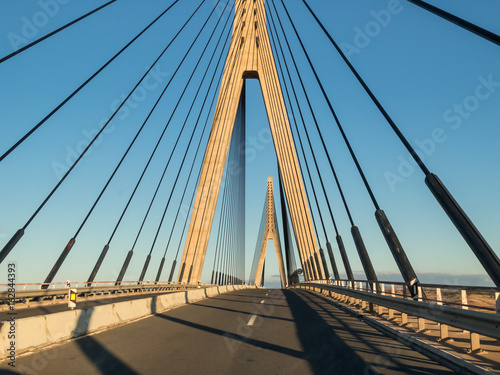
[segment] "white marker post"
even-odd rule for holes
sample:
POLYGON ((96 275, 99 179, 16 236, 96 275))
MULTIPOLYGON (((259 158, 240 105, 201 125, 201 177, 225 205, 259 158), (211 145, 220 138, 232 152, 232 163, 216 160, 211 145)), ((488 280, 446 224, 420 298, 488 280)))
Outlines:
POLYGON ((69 291, 68 308, 72 310, 76 308, 76 304, 77 290, 75 289, 70 289, 69 291))

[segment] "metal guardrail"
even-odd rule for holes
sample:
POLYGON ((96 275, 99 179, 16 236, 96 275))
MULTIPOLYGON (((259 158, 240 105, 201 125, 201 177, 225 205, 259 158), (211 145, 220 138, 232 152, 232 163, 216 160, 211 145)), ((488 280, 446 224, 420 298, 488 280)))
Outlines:
MULTIPOLYGON (((120 284, 115 286, 116 282, 95 282, 91 283, 81 282, 53 283, 49 284, 43 283, 15 284, 15 293, 9 292, 7 284, 0 284, 0 288, 5 287, 6 291, 0 291, 0 301, 11 301, 14 295, 16 300, 21 299, 28 299, 44 297, 50 297, 67 296, 69 289, 76 289, 78 294, 90 294, 132 291, 137 292, 171 290, 182 290, 198 288, 196 285, 192 285, 162 282, 155 283, 149 282, 128 281, 119 283, 120 284), (48 285, 48 287, 42 288, 48 285)), ((206 284, 201 287, 206 287, 206 284)))
MULTIPOLYGON (((428 284, 418 283, 418 295, 414 297, 420 301, 433 302, 441 305, 445 305, 467 309, 472 308, 480 310, 500 313, 500 288, 492 286, 491 287, 437 284, 428 284), (469 298, 475 294, 490 294, 494 298, 490 307, 475 305, 469 302, 469 298), (458 292, 458 302, 452 302, 448 300, 452 292, 458 292), (431 294, 435 298, 430 298, 431 294), (448 298, 442 298, 447 296, 448 298)), ((369 292, 375 289, 382 294, 405 298, 410 296, 408 284, 404 282, 355 280, 341 279, 339 280, 314 280, 308 282, 336 285, 369 292)))
MULTIPOLYGON (((418 285, 424 288, 431 288, 435 289, 437 288, 444 289, 459 290, 463 290, 483 292, 499 292, 500 288, 493 286, 490 287, 480 286, 450 285, 448 284, 437 284, 419 283, 418 285)), ((373 281, 357 279, 352 280, 346 279, 333 280, 321 279, 323 280, 318 280, 310 281, 316 283, 326 283, 337 282, 345 284, 349 284, 351 282, 364 283, 368 283, 373 284, 374 282, 380 285, 388 285, 407 286, 407 283, 403 282, 391 281, 373 281)))
POLYGON ((328 285, 316 283, 302 283, 291 286, 291 288, 296 288, 311 289, 317 291, 326 291, 331 297, 338 298, 343 295, 345 302, 360 305, 362 310, 366 308, 366 302, 392 310, 398 311, 402 313, 402 320, 406 318, 405 314, 418 317, 420 319, 427 319, 441 324, 441 334, 447 336, 447 327, 449 326, 464 330, 471 331, 471 351, 479 350, 479 334, 500 340, 500 315, 457 308, 432 303, 416 301, 347 288, 342 286, 328 285))

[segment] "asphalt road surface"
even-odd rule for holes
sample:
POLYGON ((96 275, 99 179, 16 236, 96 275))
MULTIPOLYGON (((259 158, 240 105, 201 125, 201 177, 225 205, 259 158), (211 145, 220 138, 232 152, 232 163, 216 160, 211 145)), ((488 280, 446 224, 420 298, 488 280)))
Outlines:
POLYGON ((312 374, 454 374, 451 370, 385 336, 363 322, 306 291, 258 289, 238 291, 177 308, 127 325, 94 335, 87 336, 53 348, 17 358, 15 369, 3 363, 0 367, 0 374, 121 374, 202 374, 206 375, 235 374, 299 374, 303 375, 312 374))

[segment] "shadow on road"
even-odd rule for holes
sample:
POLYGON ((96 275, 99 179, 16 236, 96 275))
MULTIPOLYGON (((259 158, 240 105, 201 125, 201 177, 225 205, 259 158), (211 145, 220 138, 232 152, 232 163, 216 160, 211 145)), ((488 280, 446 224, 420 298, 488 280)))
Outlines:
POLYGON ((429 374, 436 375, 453 373, 452 371, 437 364, 428 358, 420 355, 409 348, 386 336, 380 334, 365 323, 350 316, 346 319, 342 319, 335 313, 336 308, 306 292, 297 292, 289 290, 283 290, 295 320, 299 337, 306 353, 306 358, 309 362, 315 374, 333 374, 337 373, 348 374, 429 374))
MULTIPOLYGON (((102 345, 92 336, 85 336, 75 341, 84 355, 99 369, 102 374, 109 375, 137 375, 139 374, 130 368, 117 357, 102 345)), ((85 332, 88 328, 90 320, 90 316, 82 313, 77 324, 76 332, 85 332)), ((93 311, 93 308, 90 309, 90 315, 93 311)))
POLYGON ((315 374, 365 374, 366 365, 362 359, 340 338, 335 334, 330 326, 318 315, 314 309, 295 292, 288 290, 282 290, 289 305, 295 321, 298 335, 305 352, 304 358, 308 361, 312 369, 315 374))
MULTIPOLYGON (((246 311, 239 310, 222 307, 214 306, 206 304, 203 304, 203 302, 200 302, 192 306, 198 307, 207 308, 225 311, 237 313, 239 314, 251 316, 258 312, 258 309, 254 310, 246 312, 246 311)), ((287 321, 291 321, 293 320, 281 317, 277 317, 270 315, 265 317, 267 318, 266 319, 278 320, 287 321)), ((277 305, 267 304, 266 303, 266 307, 271 306, 275 306, 277 305)), ((257 302, 255 305, 258 306, 257 302)))
POLYGON ((273 344, 263 341, 254 339, 236 334, 226 331, 211 327, 206 326, 196 323, 166 315, 159 314, 155 316, 161 318, 162 318, 173 322, 204 331, 234 340, 247 343, 247 344, 273 351, 287 355, 297 358, 304 358, 304 352, 292 349, 278 345, 273 344))

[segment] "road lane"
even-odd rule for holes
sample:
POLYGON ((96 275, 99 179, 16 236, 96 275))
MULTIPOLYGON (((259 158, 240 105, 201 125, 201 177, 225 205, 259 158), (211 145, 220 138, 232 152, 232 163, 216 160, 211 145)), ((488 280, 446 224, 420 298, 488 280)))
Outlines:
MULTIPOLYGON (((385 336, 356 318, 305 291, 287 290, 267 290, 260 289, 233 292, 171 310, 115 329, 81 338, 60 346, 17 359, 15 374, 214 374, 439 374, 454 374, 451 370, 441 366, 428 358, 385 336)), ((8 368, 4 363, 0 368, 4 370, 8 368)))

